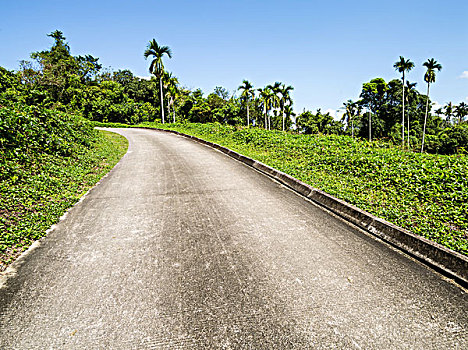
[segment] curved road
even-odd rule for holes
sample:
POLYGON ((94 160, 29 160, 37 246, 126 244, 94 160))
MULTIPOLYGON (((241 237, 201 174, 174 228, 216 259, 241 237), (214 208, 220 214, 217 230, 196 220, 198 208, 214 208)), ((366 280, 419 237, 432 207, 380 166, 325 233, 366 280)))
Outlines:
POLYGON ((468 349, 468 298, 464 291, 428 268, 348 225, 263 175, 219 152, 181 137, 156 131, 137 129, 114 129, 130 140, 129 151, 113 171, 94 188, 18 266, 17 271, 0 290, 0 349, 273 349, 468 349))

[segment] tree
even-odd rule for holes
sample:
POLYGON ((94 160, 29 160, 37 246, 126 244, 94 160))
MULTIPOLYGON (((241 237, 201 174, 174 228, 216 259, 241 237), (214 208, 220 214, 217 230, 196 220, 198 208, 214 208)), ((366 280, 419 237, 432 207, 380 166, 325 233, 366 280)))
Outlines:
POLYGON ((332 116, 328 112, 323 114, 319 108, 315 114, 309 111, 305 111, 298 116, 296 120, 296 124, 298 131, 307 134, 340 134, 342 131, 342 123, 334 120, 332 116))
MULTIPOLYGON (((170 108, 173 107, 176 98, 178 94, 178 86, 179 82, 177 78, 177 77, 172 76, 172 73, 168 72, 164 72, 164 87, 166 90, 166 95, 168 99, 168 112, 170 116, 170 108)), ((175 108, 173 108, 173 123, 175 123, 175 108)))
POLYGON ((284 108, 284 113, 286 118, 284 118, 288 121, 286 126, 288 130, 289 129, 290 129, 292 122, 291 117, 297 116, 296 115, 293 110, 291 105, 286 105, 284 108))
POLYGON ((402 90, 402 144, 404 147, 404 142, 405 134, 404 130, 405 120, 405 72, 407 71, 409 72, 413 67, 414 69, 414 63, 409 60, 410 59, 405 60, 404 56, 400 56, 400 61, 398 61, 392 66, 402 74, 403 85, 402 90))
MULTIPOLYGON (((414 94, 415 90, 414 88, 416 87, 417 83, 411 83, 408 81, 406 81, 406 89, 408 92, 406 95, 406 101, 408 106, 410 106, 410 96, 414 94)), ((408 109, 407 118, 407 144, 409 150, 411 146, 410 143, 410 109, 408 109)))
POLYGON ((214 90, 214 93, 218 96, 224 100, 226 100, 228 99, 230 94, 228 90, 225 88, 220 86, 216 86, 214 90))
POLYGON ((345 111, 345 112, 342 117, 342 121, 346 122, 348 129, 351 122, 351 130, 352 138, 354 138, 354 122, 355 118, 359 116, 361 112, 361 107, 358 102, 354 102, 351 100, 346 101, 348 102, 343 103, 343 107, 342 107, 345 111))
POLYGON ((89 83, 92 79, 96 77, 97 74, 102 67, 102 65, 98 63, 99 58, 96 58, 91 55, 82 56, 81 55, 76 58, 79 67, 80 75, 80 79, 82 83, 89 83))
POLYGON ((455 114, 458 120, 458 123, 461 124, 466 116, 468 115, 468 105, 467 105, 463 102, 462 102, 457 106, 455 108, 455 114))
MULTIPOLYGON (((387 84, 384 79, 380 78, 375 78, 368 83, 364 83, 360 97, 361 98, 360 102, 361 106, 367 107, 368 111, 368 137, 370 142, 372 139, 372 114, 374 114, 379 122, 383 120, 382 114, 385 108, 387 93, 389 88, 387 84)), ((379 129, 379 133, 383 132, 379 129)), ((365 131, 362 128, 361 131, 365 131)))
POLYGON ((430 84, 435 82, 435 79, 436 75, 435 70, 440 71, 442 68, 441 64, 437 63, 437 62, 434 58, 430 58, 432 59, 429 59, 425 62, 423 64, 427 69, 426 74, 425 72, 424 79, 426 83, 427 81, 427 93, 426 110, 425 114, 423 132, 422 136, 421 153, 423 152, 424 148, 425 131, 426 131, 427 118, 429 109, 429 94, 430 84))
MULTIPOLYGON (((280 82, 276 82, 272 85, 267 85, 267 87, 269 91, 270 92, 268 97, 269 105, 273 111, 273 113, 276 117, 277 113, 276 111, 280 108, 280 99, 279 95, 281 90, 281 84, 280 82)), ((271 117, 272 116, 268 115, 268 130, 271 130, 271 117)))
POLYGON ((267 129, 269 128, 268 116, 268 112, 270 104, 270 100, 272 93, 271 89, 267 87, 263 88, 260 88, 256 90, 259 91, 259 98, 262 103, 264 112, 264 128, 267 129))
POLYGON ((150 56, 154 57, 149 67, 149 72, 159 78, 160 91, 161 117, 162 123, 165 123, 164 114, 163 91, 162 78, 164 70, 163 57, 166 54, 170 58, 172 58, 172 54, 171 49, 167 46, 160 46, 154 38, 149 43, 147 48, 144 53, 145 60, 150 56))
POLYGON ((292 100, 290 94, 290 90, 291 92, 294 88, 291 86, 285 86, 285 84, 282 84, 279 90, 280 95, 281 95, 280 99, 280 103, 282 116, 282 130, 285 131, 285 106, 292 106, 292 100))
POLYGON ((239 86, 238 90, 242 90, 241 96, 245 101, 247 109, 247 125, 249 128, 250 124, 249 107, 249 98, 254 96, 254 91, 252 90, 253 86, 249 81, 245 80, 243 80, 243 85, 239 86))
MULTIPOLYGON (((73 85, 75 80, 79 80, 80 69, 78 60, 70 54, 70 47, 66 42, 62 32, 57 30, 47 35, 55 40, 54 44, 50 50, 32 53, 31 58, 37 61, 39 66, 38 74, 31 80, 41 88, 47 92, 47 104, 60 105, 67 105, 74 94, 66 92, 73 85)), ((31 72, 32 66, 28 66, 24 61, 26 70, 23 75, 32 77, 31 72)))
POLYGON ((447 104, 444 109, 445 111, 446 120, 449 122, 451 122, 452 114, 453 116, 453 111, 454 111, 452 102, 447 103, 447 104))

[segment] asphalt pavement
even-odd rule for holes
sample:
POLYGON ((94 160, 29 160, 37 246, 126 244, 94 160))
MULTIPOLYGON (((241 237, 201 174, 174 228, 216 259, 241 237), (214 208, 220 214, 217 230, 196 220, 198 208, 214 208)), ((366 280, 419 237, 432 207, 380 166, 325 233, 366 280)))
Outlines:
POLYGON ((335 217, 267 177, 217 151, 179 136, 157 131, 140 129, 112 129, 129 139, 129 150, 117 166, 43 239, 38 247, 14 265, 16 269, 0 289, 0 349, 337 349, 468 349, 468 295, 463 289, 427 267, 335 217))

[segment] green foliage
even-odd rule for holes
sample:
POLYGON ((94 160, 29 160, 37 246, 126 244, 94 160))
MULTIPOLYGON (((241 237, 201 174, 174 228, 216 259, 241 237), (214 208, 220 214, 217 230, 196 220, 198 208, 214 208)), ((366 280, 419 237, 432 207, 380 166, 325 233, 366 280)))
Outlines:
MULTIPOLYGON (((361 106, 367 107, 365 110, 358 126, 358 136, 362 138, 368 138, 369 134, 369 115, 367 111, 371 112, 372 139, 382 139, 389 140, 396 144, 401 144, 401 122, 403 85, 401 80, 397 79, 387 83, 381 78, 377 78, 363 84, 360 101, 358 101, 361 106)), ((407 82, 405 90, 405 119, 409 118, 410 128, 410 144, 413 149, 419 149, 422 134, 425 115, 425 107, 429 97, 420 93, 414 89, 415 85, 407 82)), ((433 135, 438 134, 449 125, 437 115, 428 115, 428 124, 426 132, 433 135)), ((405 125, 405 133, 407 133, 407 125, 405 125)))
POLYGON ((17 103, 0 106, 0 271, 17 255, 34 241, 44 235, 47 228, 56 222, 60 216, 106 173, 110 170, 126 151, 126 139, 115 134, 99 134, 84 118, 34 106, 27 106, 17 103))
POLYGON ((332 116, 328 113, 323 114, 319 108, 315 114, 309 111, 305 111, 298 116, 296 120, 296 125, 299 132, 306 134, 339 134, 342 132, 343 124, 339 122, 334 120, 332 116))
POLYGON ((451 156, 423 154, 404 151, 388 143, 357 141, 348 136, 297 135, 276 131, 270 132, 258 128, 248 129, 225 126, 217 124, 184 124, 155 126, 173 129, 226 146, 278 169, 386 220, 464 254, 468 254, 468 163, 468 157, 464 155, 451 156))
POLYGON ((2 149, 3 157, 8 157, 13 154, 26 158, 28 154, 38 152, 54 155, 69 156, 79 153, 82 147, 89 147, 91 141, 95 136, 95 132, 86 120, 80 117, 66 114, 58 111, 48 110, 33 106, 28 106, 16 103, 4 106, 0 106, 0 148, 2 149))
POLYGON ((454 153, 467 154, 468 152, 468 124, 466 123, 454 125, 445 129, 436 136, 434 135, 428 135, 427 140, 427 150, 433 153, 446 154, 456 154, 454 153))

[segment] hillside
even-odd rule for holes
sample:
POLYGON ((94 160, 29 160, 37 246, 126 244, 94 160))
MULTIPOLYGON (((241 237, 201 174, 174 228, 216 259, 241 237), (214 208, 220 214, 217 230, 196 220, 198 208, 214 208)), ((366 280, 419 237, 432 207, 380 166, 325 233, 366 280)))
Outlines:
POLYGON ((80 117, 38 107, 27 106, 17 103, 0 106, 0 270, 4 269, 8 263, 24 250, 35 240, 39 239, 52 224, 56 223, 62 214, 105 174, 113 167, 126 151, 128 141, 116 134, 95 131, 88 121, 80 117))

